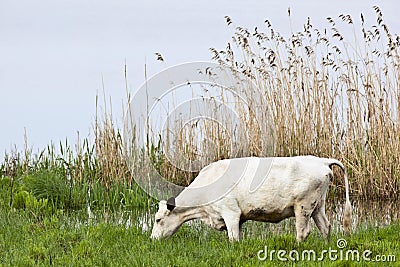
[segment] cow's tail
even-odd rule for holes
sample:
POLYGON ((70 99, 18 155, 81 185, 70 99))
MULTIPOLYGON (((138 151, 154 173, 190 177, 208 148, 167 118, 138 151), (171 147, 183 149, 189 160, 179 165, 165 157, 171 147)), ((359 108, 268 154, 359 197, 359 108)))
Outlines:
POLYGON ((344 230, 347 235, 350 234, 351 221, 351 217, 352 209, 349 197, 349 186, 347 173, 346 169, 343 164, 339 161, 335 159, 328 159, 326 163, 328 164, 331 169, 332 165, 336 165, 340 167, 344 173, 345 189, 345 205, 343 222, 344 230))

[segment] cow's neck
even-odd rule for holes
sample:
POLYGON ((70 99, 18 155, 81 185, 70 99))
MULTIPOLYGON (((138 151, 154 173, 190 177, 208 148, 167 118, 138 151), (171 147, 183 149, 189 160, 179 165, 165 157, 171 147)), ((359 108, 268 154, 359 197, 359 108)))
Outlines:
POLYGON ((182 221, 184 222, 189 221, 195 219, 199 219, 203 217, 204 215, 204 208, 201 206, 196 206, 189 202, 184 200, 178 196, 176 199, 176 203, 177 209, 179 209, 180 216, 182 221))
POLYGON ((181 207, 180 216, 182 223, 186 222, 191 220, 198 219, 202 218, 204 216, 204 212, 202 208, 200 207, 181 207))

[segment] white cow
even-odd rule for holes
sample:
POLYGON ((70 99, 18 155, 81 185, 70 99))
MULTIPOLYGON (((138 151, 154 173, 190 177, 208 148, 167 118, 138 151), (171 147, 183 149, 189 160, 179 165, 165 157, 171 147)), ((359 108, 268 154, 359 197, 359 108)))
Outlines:
POLYGON ((241 239, 241 226, 246 220, 251 220, 276 223, 286 218, 295 217, 296 223, 297 241, 304 241, 310 232, 309 222, 312 217, 324 238, 329 238, 330 230, 330 224, 325 214, 325 201, 327 189, 330 181, 333 177, 332 166, 337 165, 343 170, 344 174, 346 201, 344 215, 344 229, 347 235, 350 231, 351 211, 347 174, 345 168, 341 162, 335 159, 321 158, 310 156, 299 156, 295 157, 285 157, 261 158, 253 157, 221 160, 213 163, 202 169, 196 179, 175 198, 160 201, 153 228, 151 238, 155 239, 172 236, 184 222, 195 219, 199 219, 217 230, 227 230, 230 241, 241 239))

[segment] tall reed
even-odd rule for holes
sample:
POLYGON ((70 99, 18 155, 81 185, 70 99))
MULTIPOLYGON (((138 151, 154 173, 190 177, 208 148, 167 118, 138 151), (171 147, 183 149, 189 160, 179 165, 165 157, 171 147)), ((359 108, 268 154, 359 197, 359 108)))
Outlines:
MULTIPOLYGON (((340 15, 337 20, 326 18, 331 29, 321 30, 314 28, 309 18, 299 32, 293 32, 287 37, 282 36, 266 19, 264 31, 256 27, 253 31, 237 26, 231 41, 224 50, 210 49, 214 60, 237 76, 237 91, 245 98, 247 103, 237 101, 232 107, 244 125, 235 136, 229 135, 229 129, 238 126, 232 113, 224 113, 216 108, 213 116, 219 119, 217 124, 211 122, 170 125, 166 137, 152 139, 153 144, 161 143, 161 155, 170 154, 170 162, 188 161, 192 163, 199 162, 201 166, 219 159, 242 156, 290 156, 308 154, 339 159, 348 167, 352 195, 367 199, 399 199, 400 169, 400 37, 389 30, 378 7, 374 7, 377 23, 368 27, 363 15, 359 24, 355 23, 350 15, 340 15), (351 33, 350 37, 340 31, 341 26, 351 33), (172 138, 170 133, 174 133, 179 138, 172 138)), ((183 172, 170 164, 163 164, 162 175, 187 186, 195 175, 190 172, 183 172)), ((334 179, 334 192, 343 193, 344 185, 343 179, 334 179)), ((222 92, 218 97, 222 103, 228 105, 232 98, 222 92)), ((232 19, 226 16, 227 25, 234 27, 232 19)), ((176 117, 175 121, 186 123, 184 119, 176 117)), ((339 172, 335 177, 342 177, 339 172)))
MULTIPOLYGON (((400 59, 399 55, 400 37, 396 34, 392 34, 384 21, 382 13, 378 7, 374 7, 377 24, 368 28, 362 14, 359 33, 351 15, 339 15, 340 24, 331 18, 327 18, 331 28, 323 31, 314 28, 309 19, 303 26, 303 31, 294 32, 288 37, 282 37, 267 20, 265 31, 255 28, 253 32, 241 27, 236 27, 235 34, 225 50, 211 49, 214 59, 234 72, 242 73, 257 86, 243 90, 251 100, 253 112, 261 114, 272 114, 272 123, 274 127, 275 156, 286 156, 306 154, 338 158, 348 167, 353 194, 366 198, 399 198, 400 166, 400 59), (353 35, 349 41, 339 30, 339 26, 348 26, 353 35)), ((263 156, 263 148, 259 148, 246 153, 263 156)), ((256 132, 251 134, 256 141, 268 138, 256 132)), ((343 190, 343 179, 336 179, 333 183, 343 190)), ((270 125, 270 121, 260 121, 260 125, 270 125)), ((233 25, 231 19, 227 17, 228 25, 233 25)), ((255 128, 250 127, 246 130, 251 132, 255 128)))

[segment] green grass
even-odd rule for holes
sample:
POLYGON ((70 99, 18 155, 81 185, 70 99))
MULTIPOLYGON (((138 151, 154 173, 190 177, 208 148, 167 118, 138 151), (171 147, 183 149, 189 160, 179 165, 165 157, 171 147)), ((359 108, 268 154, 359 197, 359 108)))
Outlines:
MULTIPOLYGON (((118 219, 106 221, 101 217, 90 223, 81 219, 86 216, 81 213, 66 213, 59 211, 50 216, 39 218, 34 216, 25 210, 2 210, 0 216, 0 264, 6 266, 30 266, 34 265, 77 266, 231 266, 286 266, 289 262, 280 262, 275 256, 272 262, 268 259, 264 261, 258 260, 257 253, 267 247, 268 251, 275 250, 284 250, 288 252, 296 249, 300 253, 305 250, 315 250, 318 255, 325 249, 337 249, 336 242, 338 238, 345 238, 348 244, 346 249, 357 249, 361 252, 368 249, 372 251, 371 258, 378 254, 395 255, 398 263, 400 259, 400 245, 398 241, 398 234, 400 230, 400 224, 396 223, 386 227, 379 228, 371 227, 366 230, 360 230, 348 237, 344 237, 340 234, 334 234, 329 242, 325 241, 314 229, 306 242, 298 244, 292 232, 278 234, 266 233, 266 238, 261 238, 256 234, 247 237, 241 242, 232 243, 228 242, 225 232, 218 232, 202 225, 183 226, 173 237, 165 240, 154 241, 149 238, 150 232, 142 230, 135 221, 138 216, 132 215, 132 226, 126 227, 126 218, 118 223, 118 219)), ((327 255, 322 265, 331 266, 340 266, 365 265, 365 261, 356 262, 350 261, 331 261, 327 255)), ((321 262, 299 261, 296 265, 302 266, 321 265, 321 262)), ((386 262, 381 266, 395 265, 397 262, 391 263, 386 262)))
POLYGON ((54 212, 59 209, 68 210, 79 210, 88 206, 95 208, 106 208, 111 210, 118 209, 127 209, 148 207, 153 200, 135 184, 131 185, 125 182, 114 183, 106 187, 99 181, 89 181, 77 182, 69 181, 61 174, 53 170, 39 170, 33 171, 28 175, 24 175, 14 179, 7 177, 0 177, 0 195, 2 199, 0 207, 6 208, 9 206, 16 209, 31 209, 45 214, 54 212))

